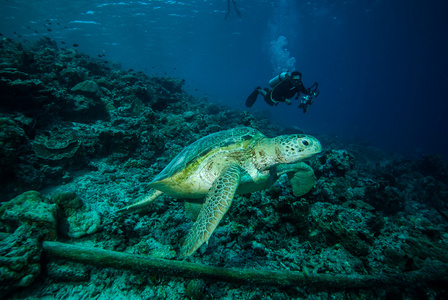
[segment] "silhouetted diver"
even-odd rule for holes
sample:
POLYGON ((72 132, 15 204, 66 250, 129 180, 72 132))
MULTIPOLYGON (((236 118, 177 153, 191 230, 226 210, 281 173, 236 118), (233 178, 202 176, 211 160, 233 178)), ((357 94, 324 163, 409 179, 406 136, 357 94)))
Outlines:
POLYGON ((226 20, 229 14, 231 9, 230 6, 231 6, 230 1, 232 1, 232 2, 234 6, 235 11, 240 18, 241 16, 241 15, 237 7, 235 0, 231 0, 227 0, 228 6, 228 10, 226 14, 225 19, 226 20))

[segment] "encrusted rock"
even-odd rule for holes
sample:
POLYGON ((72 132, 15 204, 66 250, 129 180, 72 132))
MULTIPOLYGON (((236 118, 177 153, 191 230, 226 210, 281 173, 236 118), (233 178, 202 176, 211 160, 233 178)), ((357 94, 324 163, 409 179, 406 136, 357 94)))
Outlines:
POLYGON ((0 241, 0 297, 2 298, 8 295, 8 293, 16 289, 29 286, 40 273, 40 261, 41 251, 39 237, 39 229, 34 225, 31 226, 23 225, 16 229, 14 233, 1 240, 0 241))
POLYGON ((41 194, 35 191, 27 191, 1 206, 0 211, 0 229, 5 232, 0 234, 0 297, 5 297, 10 292, 18 288, 26 287, 31 284, 40 273, 40 258, 42 250, 40 244, 41 240, 54 240, 56 237, 56 205, 46 203, 41 194))
POLYGON ((105 120, 109 119, 108 105, 108 101, 103 101, 93 98, 82 95, 77 95, 74 97, 68 98, 67 101, 66 106, 64 106, 60 113, 63 118, 69 121, 81 122, 86 123, 91 123, 97 120, 105 120))
POLYGON ((98 135, 101 145, 100 151, 103 153, 119 153, 124 155, 128 155, 134 152, 137 146, 138 141, 138 137, 136 133, 131 131, 116 130, 107 128, 102 130, 98 135))
POLYGON ((28 191, 5 203, 0 208, 0 221, 10 230, 11 230, 20 225, 32 225, 34 224, 39 225, 41 231, 39 236, 44 236, 48 240, 54 239, 56 235, 56 219, 55 221, 56 205, 45 203, 40 193, 36 191, 28 191))
POLYGON ((90 211, 88 207, 84 205, 83 201, 73 192, 63 192, 53 196, 53 199, 61 209, 61 215, 59 221, 59 229, 63 235, 73 238, 79 238, 85 235, 92 234, 98 230, 101 223, 101 218, 98 212, 94 211, 90 211))
POLYGON ((8 172, 10 167, 13 167, 16 163, 18 159, 19 154, 17 150, 27 139, 24 130, 14 121, 10 118, 4 117, 0 117, 0 164, 1 168, 0 175, 4 172, 8 172))
POLYGON ((78 212, 67 218, 68 228, 67 235, 72 238, 79 238, 85 235, 93 234, 98 230, 101 223, 101 219, 99 214, 94 211, 82 211, 78 212))
POLYGON ((185 290, 185 294, 189 299, 196 300, 206 299, 207 298, 207 294, 205 292, 205 288, 206 286, 204 281, 200 279, 191 279, 186 285, 185 290))
POLYGON ((165 78, 157 78, 156 81, 158 83, 165 89, 170 93, 182 93, 182 87, 185 82, 186 81, 182 79, 167 77, 163 77, 165 78))
POLYGON ((385 212, 387 214, 394 214, 404 209, 405 205, 406 198, 405 194, 395 187, 390 186, 386 186, 380 183, 373 185, 367 187, 366 192, 366 201, 378 210, 385 212))
POLYGON ((91 80, 87 80, 79 83, 70 90, 73 92, 86 96, 86 97, 99 98, 103 95, 101 89, 95 81, 91 80))
POLYGON ((66 81, 69 85, 70 84, 77 86, 77 84, 83 81, 84 81, 87 76, 88 72, 84 69, 80 67, 69 67, 67 68, 66 68, 61 72, 62 80, 66 81))
POLYGON ((20 71, 15 68, 2 68, 4 69, 0 69, 0 78, 5 78, 11 80, 15 80, 19 79, 22 80, 26 80, 30 78, 29 74, 25 73, 20 71))
POLYGON ((67 261, 63 261, 63 263, 54 262, 48 263, 46 267, 48 276, 57 282, 73 282, 71 281, 79 282, 86 281, 90 278, 89 270, 89 266, 82 264, 78 264, 67 261))
POLYGON ((187 111, 182 115, 184 119, 188 121, 192 119, 196 114, 192 111, 187 111))
POLYGON ((329 150, 324 153, 319 159, 321 165, 316 173, 321 173, 326 176, 329 177, 339 176, 343 177, 348 172, 354 168, 355 164, 355 157, 351 154, 345 150, 329 150))
POLYGON ((71 211, 75 211, 81 208, 84 204, 82 200, 78 197, 76 193, 72 192, 62 192, 56 194, 52 196, 52 201, 57 204, 60 208, 64 210, 66 216, 67 215, 72 215, 71 211))
POLYGON ((10 109, 15 109, 20 111, 27 110, 34 105, 38 106, 49 101, 51 98, 51 92, 40 79, 28 79, 24 80, 20 79, 12 80, 0 77, 0 89, 2 92, 2 97, 0 97, 0 105, 10 109))

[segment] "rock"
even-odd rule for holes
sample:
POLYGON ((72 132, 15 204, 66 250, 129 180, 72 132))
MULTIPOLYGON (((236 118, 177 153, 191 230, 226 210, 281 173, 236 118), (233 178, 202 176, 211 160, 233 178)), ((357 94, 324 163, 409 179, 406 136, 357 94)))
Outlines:
POLYGON ((192 119, 196 114, 192 111, 187 111, 183 114, 183 118, 188 121, 192 119))
POLYGON ((214 115, 218 114, 221 110, 221 108, 217 105, 213 103, 210 103, 206 105, 206 110, 207 114, 214 115))
POLYGON ((0 207, 0 221, 11 225, 7 226, 12 229, 16 226, 32 224, 37 223, 41 231, 39 235, 44 237, 48 240, 53 240, 56 236, 56 221, 55 216, 57 207, 53 204, 45 203, 40 193, 36 191, 28 191, 14 198, 0 207))
POLYGON ((63 261, 63 264, 55 262, 48 263, 46 267, 48 276, 52 279, 57 282, 80 282, 89 280, 90 276, 89 271, 89 267, 84 264, 78 264, 68 261, 63 261))
POLYGON ((424 155, 416 164, 418 172, 419 170, 423 174, 427 176, 431 176, 447 184, 448 184, 448 166, 446 162, 440 156, 430 155, 424 155))
POLYGON ((61 211, 61 217, 59 220, 59 229, 60 233, 71 238, 79 238, 89 234, 93 234, 98 230, 101 223, 101 216, 95 211, 90 211, 88 207, 84 205, 83 201, 73 192, 63 192, 55 195, 51 198, 57 203, 61 211))
POLYGON ((101 219, 99 214, 94 211, 86 211, 82 212, 77 212, 71 216, 67 217, 68 229, 67 235, 72 238, 79 238, 94 233, 98 230, 101 223, 101 219))
POLYGON ((66 105, 62 109, 60 113, 63 118, 68 121, 73 121, 77 122, 90 123, 94 122, 98 120, 109 120, 109 114, 106 103, 96 98, 83 95, 77 95, 74 97, 68 98, 66 105))
POLYGON ((135 150, 138 143, 138 137, 136 133, 132 131, 124 132, 126 131, 105 128, 98 134, 98 138, 101 144, 101 153, 111 154, 112 153, 119 153, 126 156, 132 154, 135 150))
POLYGON ((0 228, 9 232, 1 234, 0 243, 0 297, 5 297, 11 292, 16 289, 29 286, 40 273, 41 270, 40 263, 42 249, 41 246, 41 240, 56 240, 56 205, 46 203, 41 194, 35 191, 29 191, 20 195, 1 206, 0 211, 0 228))
POLYGON ((406 197, 405 193, 401 192, 398 188, 389 186, 385 186, 382 184, 377 184, 366 187, 366 202, 373 206, 377 210, 382 211, 388 215, 392 215, 397 213, 403 210, 405 206, 406 197))
MULTIPOLYGON (((52 198, 53 202, 57 204, 58 206, 67 211, 68 210, 73 210, 80 209, 84 204, 80 198, 73 192, 61 192, 61 193, 54 194, 52 198)), ((70 213, 67 214, 70 215, 70 213)))
POLYGON ((14 109, 20 111, 29 111, 32 106, 40 106, 48 102, 52 99, 51 90, 47 88, 41 80, 37 79, 22 80, 20 79, 12 80, 0 78, 0 89, 2 92, 2 96, 0 99, 0 105, 9 109, 14 109))
POLYGON ((0 175, 6 174, 13 171, 11 169, 15 167, 20 155, 18 151, 19 147, 25 143, 27 139, 25 132, 17 123, 10 118, 4 117, 0 117, 0 167, 1 165, 0 175))
POLYGON ((345 150, 327 150, 319 159, 321 165, 317 171, 330 178, 335 176, 340 177, 345 177, 346 173, 350 171, 354 168, 356 160, 354 156, 350 153, 345 150))
POLYGON ((79 83, 71 89, 71 91, 84 96, 93 98, 97 99, 101 99, 102 93, 101 89, 95 81, 91 80, 87 80, 79 83))
POLYGON ((191 279, 186 285, 185 290, 185 294, 189 299, 196 300, 206 299, 207 298, 207 294, 205 293, 206 287, 206 285, 204 281, 199 279, 191 279))
POLYGON ((30 78, 29 74, 25 73, 20 71, 15 68, 2 68, 4 69, 0 69, 0 77, 8 79, 13 81, 18 79, 22 80, 26 80, 30 78))
POLYGON ((258 128, 257 123, 257 121, 254 116, 250 114, 251 113, 244 111, 246 112, 242 112, 240 118, 242 124, 246 126, 248 126, 254 128, 258 128))
POLYGON ((175 78, 168 77, 164 77, 162 78, 157 78, 156 81, 158 83, 165 89, 170 93, 182 93, 182 86, 184 85, 185 81, 186 80, 175 78))
POLYGON ((77 86, 77 85, 85 80, 88 74, 87 70, 84 69, 78 66, 76 67, 69 67, 64 69, 61 73, 61 80, 65 81, 69 84, 77 86))
POLYGON ((3 300, 11 291, 28 286, 29 286, 40 273, 40 258, 42 250, 40 246, 39 235, 39 228, 35 225, 22 225, 14 231, 14 233, 5 238, 0 241, 0 296, 3 300))

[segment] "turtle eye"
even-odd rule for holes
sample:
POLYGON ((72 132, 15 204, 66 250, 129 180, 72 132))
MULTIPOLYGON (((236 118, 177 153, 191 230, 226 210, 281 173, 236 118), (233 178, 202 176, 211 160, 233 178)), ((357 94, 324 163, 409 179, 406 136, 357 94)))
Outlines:
POLYGON ((310 145, 308 144, 310 143, 306 140, 302 140, 302 144, 306 146, 310 145))

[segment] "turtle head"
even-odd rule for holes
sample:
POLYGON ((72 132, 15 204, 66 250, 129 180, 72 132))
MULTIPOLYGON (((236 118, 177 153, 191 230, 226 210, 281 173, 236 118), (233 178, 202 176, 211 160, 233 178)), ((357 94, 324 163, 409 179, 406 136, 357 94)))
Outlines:
POLYGON ((291 135, 285 135, 276 137, 272 139, 276 148, 277 163, 284 164, 295 163, 304 160, 313 156, 321 152, 322 148, 320 142, 314 137, 309 135, 301 134, 295 134, 291 135))

